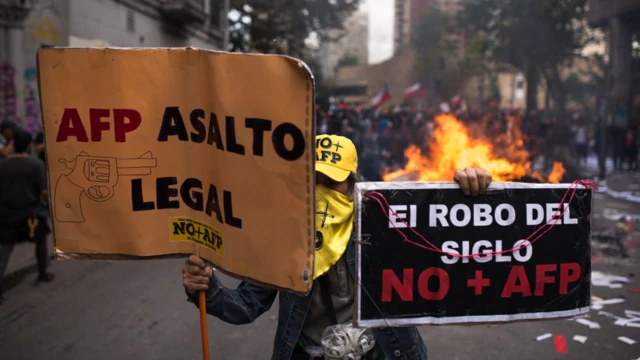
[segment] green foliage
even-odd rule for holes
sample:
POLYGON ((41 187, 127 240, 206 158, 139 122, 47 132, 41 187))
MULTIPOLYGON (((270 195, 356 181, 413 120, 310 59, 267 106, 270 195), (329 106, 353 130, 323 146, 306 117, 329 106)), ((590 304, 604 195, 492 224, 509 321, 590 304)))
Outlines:
POLYGON ((591 66, 585 70, 572 72, 564 79, 564 85, 567 95, 567 100, 583 105, 584 108, 594 111, 596 110, 589 102, 595 96, 597 98, 604 98, 606 89, 606 63, 603 56, 596 55, 589 58, 584 59, 589 62, 591 66))
POLYGON ((459 19, 461 24, 465 24, 465 33, 480 34, 484 37, 484 53, 492 59, 511 64, 521 69, 536 61, 542 60, 549 64, 558 63, 573 56, 591 40, 586 22, 587 0, 467 0, 459 19))
POLYGON ((431 89, 430 93, 443 98, 449 98, 455 95, 463 85, 467 74, 460 71, 465 59, 459 59, 460 39, 456 32, 456 25, 454 16, 440 10, 436 7, 433 7, 419 15, 419 19, 412 33, 411 45, 416 50, 418 58, 417 70, 420 81, 426 84, 431 89))
POLYGON ((566 91, 560 69, 569 65, 583 47, 593 41, 593 34, 589 29, 586 22, 587 0, 467 0, 459 17, 459 23, 464 25, 463 30, 466 35, 481 36, 482 46, 474 49, 483 54, 486 59, 494 62, 511 64, 525 73, 528 83, 530 89, 535 89, 540 75, 544 77, 558 107, 562 110, 566 99, 566 91))
POLYGON ((345 18, 359 6, 359 0, 231 0, 230 9, 240 15, 237 19, 230 18, 230 51, 285 54, 304 59, 308 57, 308 48, 306 41, 313 32, 321 36, 327 29, 341 29, 345 18))
POLYGON ((350 55, 345 55, 339 59, 337 63, 336 68, 339 68, 347 66, 354 66, 359 64, 359 60, 358 57, 350 55))

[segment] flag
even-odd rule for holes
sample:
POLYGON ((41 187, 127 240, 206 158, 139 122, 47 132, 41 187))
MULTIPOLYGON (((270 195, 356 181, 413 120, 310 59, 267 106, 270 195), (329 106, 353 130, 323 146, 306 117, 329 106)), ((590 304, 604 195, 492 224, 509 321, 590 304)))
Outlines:
POLYGON ((411 86, 404 90, 403 95, 403 101, 407 101, 413 99, 425 96, 427 94, 427 90, 419 83, 415 83, 415 84, 411 86))
POLYGON ((376 109, 380 108, 384 103, 391 99, 391 96, 389 92, 388 87, 389 86, 385 85, 381 92, 376 95, 373 99, 371 99, 370 103, 373 108, 376 109))

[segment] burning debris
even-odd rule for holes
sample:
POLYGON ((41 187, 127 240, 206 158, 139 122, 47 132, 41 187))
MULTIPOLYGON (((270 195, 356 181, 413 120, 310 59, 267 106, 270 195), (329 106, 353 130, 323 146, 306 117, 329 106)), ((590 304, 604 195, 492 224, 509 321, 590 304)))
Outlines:
POLYGON ((436 117, 434 130, 427 149, 424 153, 418 146, 411 145, 404 151, 408 161, 404 169, 389 172, 383 177, 385 181, 442 181, 451 180, 456 170, 467 167, 481 167, 487 169, 496 181, 518 181, 560 183, 566 170, 561 162, 554 162, 552 171, 546 178, 531 168, 531 156, 524 148, 524 141, 515 118, 509 119, 510 124, 509 131, 492 141, 479 136, 474 136, 470 129, 452 115, 444 114, 436 117))

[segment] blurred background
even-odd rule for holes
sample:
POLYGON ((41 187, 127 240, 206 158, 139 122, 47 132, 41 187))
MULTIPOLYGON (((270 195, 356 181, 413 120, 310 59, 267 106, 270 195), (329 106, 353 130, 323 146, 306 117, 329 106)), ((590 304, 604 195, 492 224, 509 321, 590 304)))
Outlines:
MULTIPOLYGON (((35 55, 39 47, 197 47, 213 50, 291 55, 307 62, 316 80, 316 123, 318 133, 338 133, 351 138, 357 146, 362 174, 369 181, 450 180, 455 169, 471 166, 487 167, 499 181, 570 182, 576 179, 597 179, 601 186, 594 200, 592 245, 594 268, 604 274, 618 274, 627 280, 624 286, 594 287, 594 295, 603 298, 625 298, 625 303, 607 306, 607 311, 640 310, 640 295, 634 282, 640 243, 640 177, 637 172, 640 141, 640 0, 89 0, 0 0, 0 149, 6 148, 19 128, 34 136, 32 156, 45 161, 35 55)), ((37 269, 32 242, 16 244, 5 271, 5 299, 0 308, 0 359, 92 359, 153 359, 197 357, 200 351, 197 313, 185 300, 179 273, 182 260, 143 262, 52 262, 50 268, 58 277, 50 284, 30 282, 37 269)), ((640 347, 616 340, 621 334, 640 341, 640 329, 617 326, 594 310, 591 317, 602 322, 602 330, 567 321, 421 329, 432 359, 539 358, 629 359, 640 357, 640 347), (547 332, 568 336, 568 354, 557 354, 552 343, 536 342, 534 337, 547 332), (590 337, 585 344, 569 341, 575 333, 590 337)), ((209 319, 213 359, 267 359, 276 327, 276 306, 253 325, 237 327, 209 319)), ((47 235, 48 253, 52 253, 51 234, 47 235)), ((233 286, 237 281, 224 277, 224 283, 233 286)))
MULTIPOLYGON (((639 2, 629 0, 313 0, 82 0, 0 0, 0 121, 11 120, 36 135, 41 129, 35 54, 39 47, 54 46, 89 47, 150 47, 193 46, 215 50, 284 54, 300 58, 309 64, 315 76, 318 130, 351 136, 365 161, 363 171, 369 180, 443 177, 448 179, 452 168, 470 163, 464 156, 451 163, 446 172, 428 175, 425 166, 406 168, 410 159, 415 161, 444 146, 448 139, 439 139, 433 144, 437 113, 453 114, 456 128, 470 136, 468 146, 476 150, 484 137, 494 143, 498 135, 504 135, 487 153, 507 152, 510 164, 492 163, 493 157, 478 160, 505 179, 517 179, 565 181, 583 176, 577 168, 586 167, 602 180, 612 170, 637 168, 640 75, 639 2)), ((442 163, 440 155, 435 155, 435 162, 442 163)))

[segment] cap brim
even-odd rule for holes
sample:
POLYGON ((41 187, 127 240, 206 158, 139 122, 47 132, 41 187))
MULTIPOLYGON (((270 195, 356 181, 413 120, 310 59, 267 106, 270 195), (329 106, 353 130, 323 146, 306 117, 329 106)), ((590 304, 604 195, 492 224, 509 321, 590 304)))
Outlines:
POLYGON ((315 163, 315 170, 320 172, 327 176, 333 180, 338 182, 342 182, 346 180, 350 175, 350 171, 344 170, 330 165, 326 163, 315 163))

